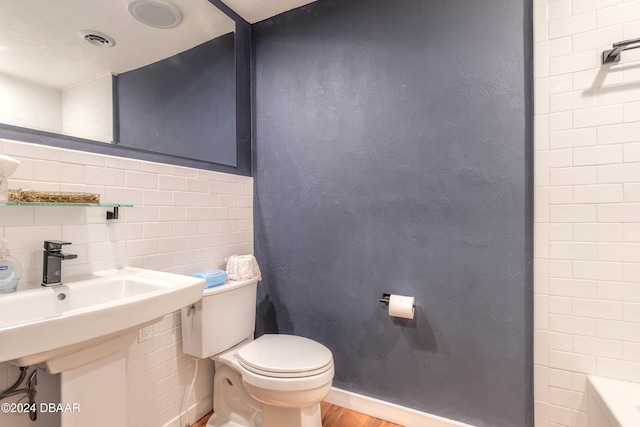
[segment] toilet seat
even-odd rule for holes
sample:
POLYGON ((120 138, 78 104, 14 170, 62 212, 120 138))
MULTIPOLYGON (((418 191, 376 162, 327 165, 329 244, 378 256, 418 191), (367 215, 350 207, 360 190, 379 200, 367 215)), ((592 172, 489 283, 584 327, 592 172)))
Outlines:
POLYGON ((254 341, 244 346, 237 351, 237 361, 245 369, 255 374, 273 378, 303 378, 323 374, 333 368, 333 359, 331 351, 322 344, 303 337, 280 334, 267 335, 260 337, 254 341))

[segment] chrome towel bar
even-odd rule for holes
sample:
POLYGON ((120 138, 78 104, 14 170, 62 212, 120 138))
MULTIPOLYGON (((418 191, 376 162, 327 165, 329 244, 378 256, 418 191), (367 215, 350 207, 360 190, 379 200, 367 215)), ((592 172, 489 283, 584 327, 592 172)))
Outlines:
POLYGON ((604 51, 602 54, 602 64, 615 63, 620 61, 621 57, 621 52, 625 50, 640 48, 640 38, 628 40, 613 43, 612 48, 614 49, 604 51))

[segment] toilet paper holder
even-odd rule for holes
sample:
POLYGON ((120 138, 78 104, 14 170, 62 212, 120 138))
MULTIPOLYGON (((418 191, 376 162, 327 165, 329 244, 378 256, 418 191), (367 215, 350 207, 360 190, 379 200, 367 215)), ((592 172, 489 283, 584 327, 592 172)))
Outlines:
POLYGON ((381 297, 379 300, 379 301, 387 305, 389 305, 390 295, 392 294, 387 293, 383 293, 382 299, 381 297))
MULTIPOLYGON (((381 302, 385 304, 385 305, 389 305, 391 293, 383 293, 383 294, 382 298, 379 299, 379 302, 381 302)), ((413 306, 415 309, 415 302, 414 300, 413 306)))

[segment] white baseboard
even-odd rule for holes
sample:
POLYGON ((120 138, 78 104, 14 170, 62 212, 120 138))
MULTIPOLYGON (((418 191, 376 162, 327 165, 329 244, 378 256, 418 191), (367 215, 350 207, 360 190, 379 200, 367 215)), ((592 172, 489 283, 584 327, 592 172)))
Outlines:
POLYGON ((473 426, 416 410, 351 392, 332 387, 331 391, 324 401, 377 418, 407 427, 473 427, 473 426))

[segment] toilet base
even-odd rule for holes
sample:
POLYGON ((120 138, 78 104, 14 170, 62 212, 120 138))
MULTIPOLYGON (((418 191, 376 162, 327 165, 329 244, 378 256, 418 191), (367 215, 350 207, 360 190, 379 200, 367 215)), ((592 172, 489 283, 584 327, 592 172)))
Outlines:
POLYGON ((259 402, 249 395, 243 385, 241 374, 229 366, 216 360, 215 365, 213 404, 214 413, 207 423, 207 427, 262 427, 262 410, 263 404, 259 402))
POLYGON ((264 404, 263 409, 263 423, 262 427, 280 427, 284 426, 291 427, 322 427, 320 404, 316 404, 302 408, 293 408, 281 407, 264 404))
MULTIPOLYGON (((320 403, 306 408, 298 409, 277 407, 266 405, 264 406, 263 414, 262 427, 280 427, 284 426, 291 427, 322 427, 321 418, 320 403)), ((207 422, 206 427, 246 427, 245 425, 239 424, 219 416, 214 413, 207 422)))
POLYGON ((214 413, 209 419, 206 425, 206 427, 245 427, 245 426, 223 418, 218 416, 214 413))

